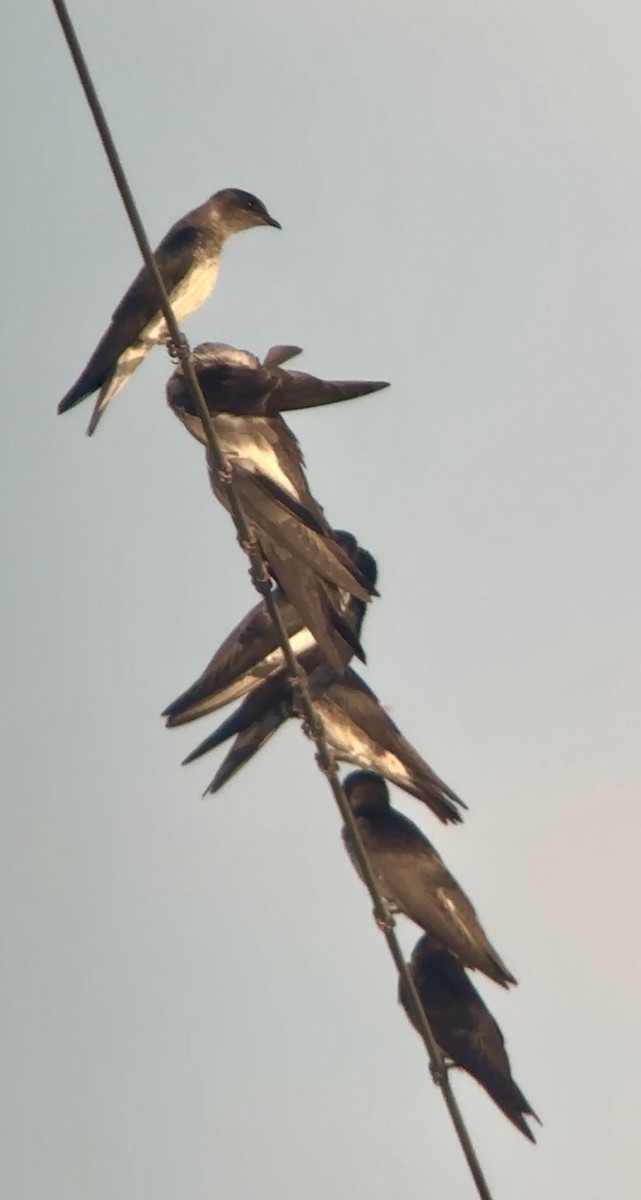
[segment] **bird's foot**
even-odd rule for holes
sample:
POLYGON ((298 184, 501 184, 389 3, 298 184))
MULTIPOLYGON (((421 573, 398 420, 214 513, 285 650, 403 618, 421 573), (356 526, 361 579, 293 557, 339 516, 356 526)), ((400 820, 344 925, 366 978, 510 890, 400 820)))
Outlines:
POLYGON ((301 722, 303 734, 310 740, 315 740, 315 731, 312 725, 308 720, 299 698, 295 697, 293 704, 293 709, 296 716, 301 722))
POLYGON ((175 343, 168 330, 158 339, 160 344, 164 345, 172 362, 179 363, 184 355, 189 353, 189 345, 184 334, 180 332, 179 342, 175 343))
POLYGON ((429 1068, 433 1081, 438 1087, 442 1087, 448 1072, 449 1066, 449 1062, 447 1059, 443 1058, 442 1062, 438 1062, 434 1059, 430 1059, 429 1068))
POLYGON ((382 896, 381 901, 384 911, 383 915, 375 909, 373 911, 374 919, 379 929, 386 934, 391 934, 395 928, 394 911, 393 906, 382 896))
POLYGON ((305 736, 311 739, 313 738, 313 729, 307 718, 306 711, 301 699, 299 687, 299 676, 295 678, 290 677, 291 688, 292 690, 290 711, 292 716, 300 721, 302 726, 302 730, 305 736))
POLYGON ((231 461, 229 459, 225 459, 222 466, 218 470, 218 481, 223 485, 231 485, 233 478, 233 473, 231 461))
POLYGON ((255 555, 255 554, 259 547, 256 539, 251 529, 249 529, 246 535, 239 533, 237 539, 240 546, 244 553, 250 556, 255 555))
MULTIPOLYGON (((320 771, 328 777, 333 777, 336 771, 338 761, 333 751, 329 748, 326 748, 322 751, 319 750, 315 756, 316 763, 320 771)), ((310 727, 310 732, 309 736, 314 736, 314 732, 310 727)))
POLYGON ((260 546, 250 530, 248 538, 238 538, 239 544, 244 553, 250 558, 249 575, 253 585, 262 597, 268 596, 272 590, 272 583, 265 563, 260 554, 260 546))

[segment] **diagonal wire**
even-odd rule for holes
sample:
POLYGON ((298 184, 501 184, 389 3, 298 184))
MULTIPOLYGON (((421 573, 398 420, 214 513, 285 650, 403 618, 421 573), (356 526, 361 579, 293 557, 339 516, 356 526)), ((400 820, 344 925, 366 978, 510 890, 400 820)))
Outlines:
POLYGON ((428 1052, 431 1074, 441 1091, 481 1200, 493 1200, 449 1080, 447 1064, 429 1024, 414 981, 394 933, 394 926, 366 852, 357 824, 339 779, 336 759, 329 747, 312 702, 305 675, 295 656, 273 595, 272 583, 228 473, 217 435, 192 363, 189 345, 178 325, 83 53, 64 0, 52 0, 53 5, 130 223, 146 266, 157 288, 160 305, 176 356, 181 364, 205 432, 209 451, 228 499, 239 542, 249 559, 252 582, 262 597, 281 644, 289 678, 294 689, 300 713, 317 748, 317 764, 327 778, 343 820, 350 833, 364 881, 370 893, 375 919, 383 933, 428 1052))

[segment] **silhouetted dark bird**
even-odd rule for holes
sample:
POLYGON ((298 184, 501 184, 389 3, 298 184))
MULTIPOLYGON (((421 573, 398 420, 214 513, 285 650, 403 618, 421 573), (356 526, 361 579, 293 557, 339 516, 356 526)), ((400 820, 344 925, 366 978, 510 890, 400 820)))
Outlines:
MULTIPOLYGON (((325 663, 316 659, 300 661, 309 674, 309 688, 315 712, 327 740, 338 760, 373 769, 423 802, 444 822, 458 822, 462 819, 455 805, 466 807, 456 795, 432 770, 400 732, 374 694, 351 667, 340 677, 325 663)), ((262 684, 207 738, 184 760, 189 763, 236 734, 236 740, 207 791, 214 793, 258 751, 287 718, 297 715, 291 688, 284 672, 262 684)))
MULTIPOLYGON (((516 983, 485 935, 472 905, 431 844, 415 824, 391 807, 386 783, 380 776, 369 771, 352 772, 343 782, 345 794, 353 813, 372 868, 391 911, 404 914, 427 932, 438 946, 455 954, 464 966, 480 970, 503 986, 516 983)), ((343 837, 354 866, 360 872, 348 829, 344 826, 343 837)))
MULTIPOLYGON (((428 934, 424 934, 415 946, 409 967, 433 1034, 444 1055, 475 1078, 513 1124, 534 1143, 535 1139, 524 1118, 524 1114, 540 1121, 512 1077, 510 1064, 501 1030, 457 958, 452 953, 437 946, 428 934)), ((413 1014, 403 983, 399 987, 399 999, 413 1025, 421 1032, 413 1014)))
MULTIPOLYGON (((202 383, 206 372, 222 369, 226 384, 206 382, 206 400, 231 480, 250 528, 270 572, 335 669, 340 672, 357 647, 350 642, 341 611, 341 593, 348 592, 366 602, 376 592, 356 568, 334 536, 322 510, 310 492, 304 472, 304 460, 296 438, 279 414, 263 416, 264 406, 251 390, 251 381, 264 369, 250 353, 211 343, 196 348, 191 356, 202 383)), ((176 368, 166 388, 169 405, 189 431, 202 443, 204 436, 199 418, 194 416, 193 396, 185 381, 181 367, 176 368)), ((228 496, 208 450, 207 457, 211 485, 219 501, 229 510, 228 496)), ((377 384, 335 385, 345 389, 372 390, 377 384)), ((278 367, 273 370, 287 375, 278 367)))
MULTIPOLYGON (((274 626, 262 600, 248 613, 223 642, 197 681, 163 711, 168 726, 181 725, 214 711, 254 690, 261 682, 274 676, 284 668, 284 659, 274 626)), ((303 625, 298 613, 279 588, 275 590, 274 597, 295 655, 300 656, 317 645, 314 635, 303 625)), ((369 553, 358 545, 353 535, 344 531, 334 531, 334 536, 368 584, 375 587, 377 574, 376 563, 369 553)), ((345 655, 350 656, 353 651, 364 657, 361 651, 355 650, 365 609, 364 602, 344 591, 341 595, 342 614, 350 632, 349 640, 345 642, 345 655)))
MULTIPOLYGON (((181 321, 192 313, 208 298, 216 282, 220 254, 224 243, 232 234, 260 225, 280 226, 257 197, 239 189, 229 188, 218 192, 174 224, 160 243, 154 255, 177 320, 181 321)), ((93 392, 100 391, 87 432, 92 434, 109 402, 141 363, 154 345, 166 339, 167 333, 154 281, 144 265, 113 314, 111 323, 75 384, 65 395, 57 408, 60 413, 67 411, 93 392)))

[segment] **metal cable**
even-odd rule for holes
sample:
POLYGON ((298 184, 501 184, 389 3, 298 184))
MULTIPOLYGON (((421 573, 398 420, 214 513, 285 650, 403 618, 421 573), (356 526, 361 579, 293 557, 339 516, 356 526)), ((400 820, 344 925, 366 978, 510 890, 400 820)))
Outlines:
POLYGON ((264 602, 281 644, 288 673, 304 723, 317 748, 317 764, 327 778, 344 822, 353 842, 363 879, 370 893, 375 919, 383 933, 427 1049, 432 1077, 440 1088, 481 1200, 493 1200, 449 1080, 447 1063, 431 1029, 413 979, 394 933, 393 924, 368 858, 358 827, 337 773, 337 761, 329 746, 313 706, 305 675, 294 654, 273 594, 273 585, 227 471, 214 426, 193 366, 188 342, 180 330, 117 151, 70 16, 64 0, 52 0, 53 5, 141 254, 158 290, 159 302, 176 355, 181 364, 206 435, 207 445, 229 503, 239 542, 249 559, 251 580, 264 602))

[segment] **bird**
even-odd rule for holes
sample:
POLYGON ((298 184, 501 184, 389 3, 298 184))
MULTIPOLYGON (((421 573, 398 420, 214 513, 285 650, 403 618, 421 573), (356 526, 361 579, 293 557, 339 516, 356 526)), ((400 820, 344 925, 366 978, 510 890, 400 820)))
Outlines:
MULTIPOLYGON (((284 657, 276 630, 263 601, 260 601, 237 625, 220 646, 198 679, 162 712, 168 727, 181 725, 215 711, 254 690, 262 681, 272 677, 284 668, 284 657)), ((274 590, 274 599, 295 655, 300 656, 317 644, 311 631, 304 627, 300 617, 281 589, 274 590)), ((363 601, 344 592, 341 596, 344 617, 350 632, 349 640, 345 642, 345 655, 352 652, 365 659, 358 637, 365 609, 363 601)), ((346 531, 338 530, 333 534, 363 576, 374 586, 377 578, 377 566, 372 554, 358 545, 355 537, 346 531)))
MULTIPOLYGON (((306 373, 283 369, 283 363, 303 352, 299 346, 281 345, 271 347, 261 362, 252 352, 222 343, 206 342, 193 347, 191 361, 209 412, 212 416, 224 413, 236 417, 277 417, 281 413, 325 406, 368 395, 389 387, 387 381, 327 381, 306 373)), ((197 440, 206 445, 207 439, 181 364, 176 367, 167 387, 167 396, 170 407, 197 440)))
MULTIPOLYGON (((197 375, 221 371, 217 384, 209 375, 204 395, 226 466, 223 479, 208 448, 207 461, 212 491, 227 510, 231 510, 226 482, 232 482, 250 531, 273 578, 313 634, 329 662, 339 673, 346 668, 345 631, 341 613, 341 593, 348 592, 366 602, 378 592, 368 583, 336 539, 321 507, 311 494, 304 471, 304 460, 297 440, 274 405, 266 401, 263 387, 252 391, 259 372, 266 370, 250 352, 217 343, 204 343, 191 353, 197 375)), ((168 405, 198 442, 206 441, 200 418, 195 415, 194 401, 180 365, 173 373, 167 385, 168 405)), ((363 382, 329 385, 310 377, 309 394, 315 393, 315 385, 340 388, 342 393, 359 394, 383 385, 363 382)), ((305 396, 297 392, 296 407, 303 406, 305 396)), ((280 367, 268 368, 285 374, 280 367)))
MULTIPOLYGON (((349 667, 339 676, 320 655, 315 659, 311 657, 299 660, 308 674, 308 685, 314 711, 325 737, 337 760, 372 769, 427 805, 442 822, 460 822, 462 818, 457 807, 466 807, 453 790, 439 778, 400 732, 375 695, 358 674, 349 667)), ((284 671, 260 684, 223 723, 186 757, 185 763, 190 763, 234 735, 236 740, 205 793, 215 793, 264 745, 267 739, 289 718, 299 715, 291 685, 284 671)))
MULTIPOLYGON (((479 970, 504 987, 517 983, 484 933, 472 904, 448 870, 436 850, 415 824, 391 806, 387 786, 382 776, 370 771, 356 771, 348 775, 343 782, 344 793, 355 820, 365 850, 390 913, 401 913, 421 927, 439 947, 453 953, 463 966, 479 970)), ((342 833, 346 849, 358 873, 360 869, 348 827, 344 826, 342 833)))
MULTIPOLYGON (((426 1016, 437 1043, 446 1057, 476 1079, 509 1120, 532 1142, 536 1140, 524 1118, 528 1116, 541 1122, 512 1077, 510 1064, 501 1030, 457 958, 434 942, 429 934, 424 934, 416 944, 408 966, 426 1016)), ((399 987, 399 1000, 412 1024, 421 1033, 406 987, 401 980, 399 987)))
MULTIPOLYGON (((234 743, 206 792, 216 793, 259 750, 288 718, 297 714, 296 704, 287 669, 283 665, 281 650, 280 665, 262 680, 254 681, 243 703, 190 755, 184 760, 186 764, 235 735, 234 743)), ((299 665, 306 675, 323 663, 323 652, 312 638, 310 644, 297 644, 297 657, 299 665)), ((357 545, 354 536, 338 530, 337 534, 346 544, 351 540, 351 552, 372 581, 376 581, 377 566, 372 556, 357 545)), ((367 605, 353 596, 346 596, 345 618, 354 631, 359 636, 367 605)), ((204 694, 198 691, 195 702, 193 691, 188 701, 194 709, 204 694)), ((206 677, 207 671, 195 687, 206 677)))
MULTIPOLYGON (((232 234, 257 226, 281 227, 257 197, 242 189, 229 188, 219 191, 174 223, 153 253, 177 321, 181 321, 203 304, 214 288, 222 246, 232 234)), ((58 413, 66 412, 92 393, 100 392, 86 432, 93 434, 106 407, 155 344, 167 340, 167 331, 155 283, 145 264, 112 314, 110 324, 79 377, 58 405, 58 413)))

